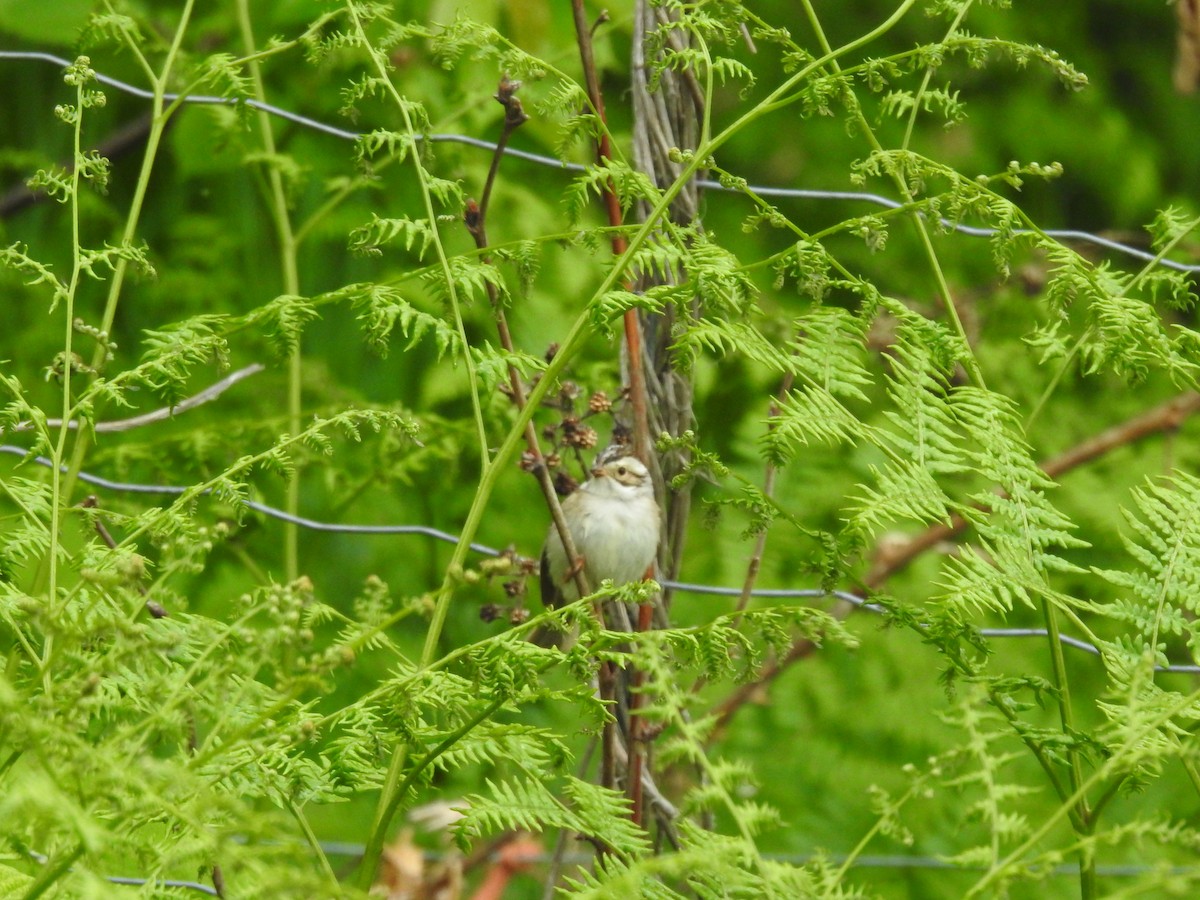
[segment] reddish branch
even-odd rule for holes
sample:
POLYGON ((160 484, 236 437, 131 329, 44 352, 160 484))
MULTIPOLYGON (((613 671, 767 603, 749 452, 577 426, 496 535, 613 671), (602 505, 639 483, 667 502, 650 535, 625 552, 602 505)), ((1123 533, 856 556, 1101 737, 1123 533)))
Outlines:
MULTIPOLYGON (((626 310, 623 321, 629 369, 630 395, 633 408, 634 451, 645 462, 648 458, 650 441, 646 402, 646 391, 642 365, 641 337, 636 310, 626 310)), ((589 101, 598 119, 597 156, 601 163, 611 158, 611 148, 608 136, 604 103, 594 59, 592 41, 592 32, 587 21, 583 0, 572 0, 573 14, 585 83, 589 101)), ((613 184, 610 178, 603 189, 603 198, 610 226, 619 229, 622 224, 622 210, 613 184)), ((619 257, 627 250, 627 242, 618 229, 612 237, 613 255, 619 257)))
MULTIPOLYGON (((498 173, 499 162, 510 135, 528 119, 515 95, 521 84, 502 78, 495 99, 505 107, 504 127, 496 148, 480 204, 468 200, 464 223, 481 251, 487 249, 486 215, 493 186, 498 173)), ((551 476, 539 443, 536 429, 531 419, 525 427, 526 445, 533 459, 533 470, 537 477, 557 531, 569 559, 578 560, 579 556, 563 514, 551 476)), ((615 732, 611 721, 605 724, 600 783, 610 788, 616 785, 616 765, 615 732)), ((504 310, 494 285, 489 280, 486 287, 492 305, 500 341, 506 352, 514 353, 514 346, 504 310)), ((612 702, 615 698, 616 672, 612 662, 604 660, 599 667, 599 691, 602 701, 612 702)), ((527 399, 519 373, 514 365, 507 367, 512 398, 519 408, 525 408, 527 399)), ((591 593, 582 565, 575 565, 571 567, 573 579, 581 597, 591 593)), ((599 621, 603 621, 601 608, 597 607, 596 614, 599 621)), ((490 263, 490 257, 484 256, 484 262, 490 263)))
MULTIPOLYGON (((633 413, 633 444, 635 455, 644 461, 649 461, 650 445, 646 388, 642 365, 643 356, 640 327, 636 310, 626 310, 623 319, 628 364, 629 392, 633 413)), ((590 103, 598 119, 597 156, 601 164, 611 158, 603 96, 593 54, 592 35, 582 0, 572 0, 573 15, 585 84, 590 103)), ((633 821, 638 824, 643 822, 642 773, 644 765, 644 750, 639 688, 643 682, 643 673, 632 672, 629 680, 634 690, 629 701, 628 791, 631 799, 633 821)), ((610 178, 605 184, 603 198, 610 226, 614 226, 612 249, 614 256, 619 257, 627 250, 627 244, 619 229, 622 224, 622 210, 613 184, 610 178)), ((606 727, 602 758, 602 770, 606 785, 610 776, 615 778, 615 733, 610 725, 606 727)), ((646 603, 639 608, 638 629, 645 630, 651 626, 654 605, 646 603)), ((601 670, 601 700, 613 700, 616 695, 604 693, 606 672, 601 670)))
POLYGON ((542 850, 541 845, 528 835, 512 835, 495 854, 494 861, 488 870, 484 880, 472 895, 471 900, 500 900, 504 897, 507 886, 514 875, 527 871, 531 868, 531 861, 539 856, 542 850))
MULTIPOLYGON (((1108 429, 1069 450, 1042 463, 1041 468, 1046 474, 1055 479, 1116 449, 1155 434, 1174 432, 1191 415, 1200 410, 1200 393, 1189 391, 1151 410, 1108 429)), ((935 525, 884 553, 879 554, 871 570, 863 580, 863 586, 869 590, 878 589, 893 575, 902 570, 926 551, 959 535, 968 526, 957 514, 949 524, 935 525)), ((720 722, 717 732, 723 729, 731 717, 793 663, 809 655, 816 647, 810 640, 802 639, 795 642, 785 656, 766 665, 757 680, 741 686, 715 707, 714 712, 720 722)), ((844 619, 855 607, 842 603, 833 614, 844 619)))

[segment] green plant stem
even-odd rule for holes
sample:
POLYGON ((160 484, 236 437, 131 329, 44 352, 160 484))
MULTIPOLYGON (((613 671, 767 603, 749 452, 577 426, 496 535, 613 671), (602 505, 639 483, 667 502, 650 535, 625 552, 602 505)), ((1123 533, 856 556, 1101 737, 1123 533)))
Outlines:
MULTIPOLYGON (((0 779, 13 767, 23 754, 23 751, 18 749, 10 752, 0 765, 0 779)), ((3 736, 7 739, 7 734, 3 736)))
POLYGON ((1033 424, 1043 411, 1050 398, 1057 389, 1066 373, 1079 353, 1091 332, 1088 327, 1073 345, 1055 371, 1050 381, 1046 386, 1023 424, 1024 432, 1028 433, 1033 424))
MULTIPOLYGON (((158 75, 154 75, 131 37, 126 34, 126 44, 132 48, 150 77, 154 96, 152 103, 153 111, 140 169, 121 239, 124 246, 132 245, 135 240, 159 146, 171 113, 179 101, 166 108, 165 95, 171 74, 190 20, 195 0, 185 0, 177 28, 158 75)), ((122 256, 115 263, 101 319, 100 330, 106 333, 111 332, 129 262, 122 256)), ((63 489, 64 502, 69 502, 90 443, 90 437, 82 430, 76 440, 63 489)), ((103 364, 107 350, 103 345, 97 347, 93 354, 92 367, 97 369, 103 364)))
MULTIPOLYGON (((1050 601, 1043 598, 1041 602, 1041 612, 1047 633, 1046 637, 1051 660, 1052 677, 1059 710, 1060 722, 1064 735, 1068 737, 1074 732, 1073 712, 1070 696, 1069 684, 1060 632, 1055 611, 1050 601)), ((1078 790, 1082 781, 1077 750, 1072 750, 1068 752, 1071 788, 1073 792, 1078 790)), ((1086 822, 1086 804, 1081 809, 1086 822)))
POLYGON ((22 900, 34 900, 43 894, 57 882, 84 853, 84 848, 82 844, 78 844, 69 852, 62 855, 54 862, 43 869, 34 882, 22 896, 22 900))
MULTIPOLYGON (((832 878, 834 884, 841 885, 849 870, 863 853, 869 844, 884 828, 886 821, 885 817, 880 817, 849 852, 832 878)), ((924 785, 913 784, 900 799, 895 802, 895 808, 901 808, 919 794, 919 790, 924 788, 924 785)))
MULTIPOLYGON (((953 296, 939 261, 926 223, 918 214, 910 218, 917 232, 919 240, 930 266, 942 297, 944 309, 965 349, 971 351, 971 345, 954 302, 953 296)), ((830 45, 810 0, 802 0, 807 16, 822 49, 827 56, 831 55, 830 45)), ((858 104, 853 103, 853 113, 867 141, 875 152, 882 153, 883 148, 858 104)), ((972 381, 980 389, 986 389, 983 373, 973 353, 969 351, 962 363, 972 381)), ((915 200, 907 185, 898 173, 894 173, 892 181, 906 204, 915 200)), ((835 74, 841 75, 842 71, 835 57, 827 63, 835 74)))
POLYGON ((1181 758, 1181 764, 1190 781, 1195 792, 1200 796, 1200 770, 1194 762, 1185 756, 1181 758))
MULTIPOLYGON (((322 871, 329 880, 331 888, 336 892, 340 890, 340 883, 318 838, 300 807, 293 801, 289 800, 286 805, 288 810, 296 821, 312 853, 317 860, 322 871)), ((243 1, 239 0, 239 5, 243 1)))
POLYGON ((483 417, 476 366, 471 354, 453 271, 441 238, 427 173, 421 160, 416 133, 408 103, 399 92, 393 82, 385 55, 370 45, 358 8, 351 2, 346 7, 352 21, 357 38, 366 50, 381 84, 401 114, 406 134, 410 141, 410 153, 427 219, 433 237, 432 241, 445 282, 448 299, 463 348, 462 356, 466 373, 479 446, 481 472, 486 472, 490 465, 489 443, 483 417))
POLYGON ((1104 761, 1081 785, 1016 848, 1003 860, 982 876, 964 896, 968 898, 977 897, 1018 860, 1035 847, 1056 827, 1064 816, 1069 817, 1071 812, 1093 787, 1112 775, 1125 761, 1126 754, 1131 754, 1148 735, 1200 700, 1200 689, 1187 695, 1168 708, 1151 719, 1127 738, 1121 747, 1104 761))
POLYGON ((1122 775, 1113 779, 1104 789, 1092 806, 1091 813, 1091 817, 1093 821, 1098 821, 1101 811, 1105 809, 1110 802, 1115 799, 1120 789, 1126 783, 1127 778, 1122 775))
MULTIPOLYGON (((70 216, 73 266, 70 280, 63 298, 65 320, 61 369, 61 402, 64 421, 69 419, 72 407, 72 375, 75 364, 73 347, 75 300, 83 270, 80 225, 79 193, 83 160, 82 129, 88 83, 80 74, 77 85, 72 140, 74 166, 71 173, 70 216)), ((72 433, 65 427, 60 429, 52 451, 49 549, 47 563, 47 605, 52 617, 58 615, 58 564, 60 553, 63 509, 68 502, 64 493, 62 463, 72 433)), ((50 665, 53 654, 54 636, 52 631, 48 631, 44 640, 40 665, 44 691, 48 697, 51 693, 50 665)))
POLYGON ((475 728, 492 716, 510 700, 509 696, 504 694, 494 700, 413 764, 394 795, 390 806, 385 813, 385 818, 389 820, 393 817, 399 805, 407 795, 420 773, 475 728))
MULTIPOLYGON (((1051 659, 1052 675, 1063 734, 1069 741, 1074 736, 1075 730, 1068 677, 1055 609, 1049 600, 1042 598, 1041 610, 1047 634, 1048 647, 1051 659)), ((1083 780, 1081 768, 1082 763, 1078 750, 1072 747, 1067 753, 1068 773, 1073 796, 1079 797, 1075 804, 1075 813, 1071 817, 1072 824, 1079 836, 1089 836, 1094 832, 1095 823, 1088 805, 1087 795, 1082 789, 1083 780)), ((1086 849, 1081 849, 1079 858, 1081 893, 1082 900, 1092 900, 1096 895, 1096 876, 1094 855, 1086 849)))
MULTIPOLYGON (((274 162, 277 152, 270 116, 265 110, 259 110, 257 115, 262 144, 267 158, 266 171, 269 188, 269 211, 279 245, 283 292, 296 297, 300 294, 298 267, 298 247, 288 207, 287 195, 278 166, 274 162)), ((289 433, 296 433, 301 429, 303 357, 299 340, 288 361, 287 408, 289 433)), ((298 550, 299 528, 293 521, 284 525, 284 567, 287 581, 294 581, 299 575, 298 550)), ((237 14, 245 54, 250 58, 256 51, 248 0, 237 0, 237 14)), ((292 516, 298 515, 301 481, 297 471, 288 481, 284 508, 292 516)), ((266 103, 266 97, 259 62, 253 60, 247 64, 256 100, 266 103)))
MULTIPOLYGON (((132 244, 135 240, 159 145, 169 118, 165 97, 176 59, 180 52, 184 35, 189 25, 195 0, 185 0, 175 32, 158 74, 152 80, 153 99, 152 104, 153 114, 141 168, 122 235, 123 244, 132 244)), ((124 259, 119 259, 114 268, 101 321, 101 331, 111 331, 128 264, 124 259)), ((102 361, 103 348, 97 348, 96 365, 102 361)), ((130 39, 127 45, 136 46, 130 39)))
MULTIPOLYGON (((920 111, 921 103, 933 75, 934 70, 933 66, 927 66, 921 83, 915 95, 901 143, 900 148, 907 151, 910 147, 915 124, 920 111)), ((959 28, 973 4, 974 0, 967 0, 959 8, 941 43, 944 44, 953 39, 959 28)))
MULTIPOLYGON (((989 701, 993 707, 1001 713, 1013 728, 1014 732, 1018 735, 1042 768, 1060 801, 1065 803, 1069 795, 1061 780, 1052 760, 1040 746, 1031 737, 1021 734, 1019 718, 1005 697, 993 689, 988 691, 989 701)), ((1077 811, 1073 810, 1073 817, 1077 811)))

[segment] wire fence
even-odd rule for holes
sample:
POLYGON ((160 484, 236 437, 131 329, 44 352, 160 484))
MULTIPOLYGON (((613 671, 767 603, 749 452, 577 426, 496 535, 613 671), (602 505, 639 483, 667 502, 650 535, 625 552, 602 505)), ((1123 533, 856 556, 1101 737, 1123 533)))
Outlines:
MULTIPOLYGON (((244 106, 346 141, 359 141, 365 134, 345 129, 282 107, 253 99, 209 95, 168 93, 163 96, 166 101, 202 105, 244 106)), ((1152 264, 1188 273, 1200 273, 1200 265, 1164 258, 1140 248, 1086 230, 1018 228, 1004 231, 1009 236, 1044 235, 1058 240, 1084 242, 1152 264)), ((862 202, 890 209, 899 209, 905 206, 901 201, 870 192, 792 188, 767 185, 750 185, 747 190, 764 197, 832 201, 862 202)), ((502 151, 505 155, 551 168, 574 172, 586 172, 587 166, 505 145, 502 151)), ((0 60, 38 61, 62 67, 72 65, 71 61, 46 52, 0 50, 0 60)), ((462 144, 496 152, 497 143, 466 135, 440 133, 427 135, 430 141, 462 144)), ((142 99, 154 99, 153 92, 98 72, 95 77, 99 83, 142 99)), ((968 225, 941 217, 939 221, 943 227, 971 237, 991 238, 1000 233, 997 229, 968 225)), ((705 179, 697 182, 702 189, 740 194, 738 189, 705 179)))
MULTIPOLYGON (((373 524, 331 523, 295 515, 259 501, 243 499, 241 503, 245 508, 284 522, 317 532, 370 535, 418 535, 457 545, 459 537, 450 532, 422 524, 373 524)), ((755 588, 749 593, 756 598, 781 600, 835 598, 862 610, 881 615, 887 614, 885 608, 851 592, 816 588, 755 588)), ((114 492, 179 496, 192 488, 185 486, 114 481, 82 470, 77 477, 91 486, 114 492)), ((744 593, 742 588, 664 579, 659 583, 673 590, 691 594, 736 597, 744 593)), ((981 628, 978 633, 986 639, 1047 638, 1050 632, 1041 628, 981 628)), ((1090 642, 1059 633, 1058 639, 1063 645, 1099 657, 1103 656, 1100 649, 1090 642)), ((1188 664, 1155 665, 1156 672, 1178 674, 1200 674, 1200 665, 1188 664)), ((469 548, 480 554, 495 557, 501 555, 501 550, 482 543, 472 542, 469 548)), ((17 445, 0 445, 0 453, 28 457, 28 450, 17 445)), ((49 468, 54 463, 48 457, 36 456, 31 461, 49 468)))
MULTIPOLYGON (((423 524, 361 525, 322 522, 298 516, 250 499, 243 504, 249 509, 313 531, 387 535, 422 535, 450 543, 458 543, 458 536, 423 524)), ((350 141, 358 141, 363 135, 265 102, 211 95, 166 94, 164 99, 202 105, 244 105, 319 132, 350 141)), ((1087 242, 1144 261, 1190 273, 1200 272, 1200 266, 1158 257, 1143 250, 1087 231, 1016 229, 1013 234, 1044 234, 1057 239, 1087 242)), ((787 188, 755 185, 749 189, 764 197, 865 202, 892 209, 902 208, 903 203, 874 193, 787 188)), ((751 595, 766 599, 796 599, 832 596, 871 612, 882 613, 883 608, 849 592, 808 589, 755 589, 751 595)), ((121 492, 177 495, 187 491, 187 487, 116 482, 90 473, 81 473, 81 479, 100 488, 121 492)), ((585 171, 585 166, 506 146, 502 150, 507 155, 549 167, 571 171, 585 171)), ((743 592, 738 588, 664 580, 664 586, 688 593, 738 597, 743 592)), ((0 60, 39 61, 63 67, 71 65, 67 59, 45 52, 0 50, 0 60)), ((143 99, 153 99, 154 93, 97 71, 96 78, 102 84, 143 99)), ((432 134, 429 139, 436 142, 455 142, 495 152, 496 143, 469 136, 450 134, 432 134)), ((1047 637, 1045 629, 982 629, 984 637, 1006 638, 1047 637)), ((991 237, 998 232, 994 229, 970 226, 943 219, 942 224, 968 236, 991 237)), ((1088 642, 1060 634, 1062 644, 1099 656, 1099 648, 1088 642)), ((1156 666, 1156 671, 1193 674, 1200 673, 1200 665, 1179 665, 1156 666)), ((471 550, 488 555, 498 555, 500 551, 480 543, 470 543, 471 550)), ((6 444, 0 447, 1 452, 27 456, 28 450, 6 444)), ((735 191, 714 181, 702 181, 701 187, 719 191, 735 191)), ((37 457, 38 464, 51 465, 47 458, 37 457)))
MULTIPOLYGON (((456 544, 460 538, 452 533, 422 524, 391 524, 369 525, 325 522, 294 515, 264 503, 247 499, 240 502, 249 510, 316 532, 374 535, 421 536, 456 544)), ((341 140, 358 141, 364 135, 263 101, 218 96, 166 94, 164 100, 197 105, 242 105, 341 140)), ((1058 240, 1083 242, 1151 264, 1193 274, 1200 272, 1200 266, 1166 258, 1093 232, 1073 229, 1015 229, 1005 233, 1012 235, 1044 235, 1058 240)), ((871 192, 791 188, 767 185, 751 185, 748 190, 762 197, 805 200, 865 203, 889 209, 902 209, 905 203, 871 192)), ((885 614, 885 608, 851 592, 798 588, 755 588, 750 592, 755 598, 780 600, 835 598, 872 613, 885 614)), ((123 493, 178 496, 191 489, 185 486, 114 481, 86 471, 78 473, 81 481, 100 489, 123 493)), ((965 868, 932 856, 859 856, 851 865, 861 868, 911 868, 961 870, 965 868)), ((106 876, 113 885, 171 887, 218 897, 215 887, 195 881, 106 876)), ((505 145, 503 154, 539 165, 571 172, 586 171, 587 166, 505 145)), ((677 591, 700 595, 741 596, 742 588, 668 580, 661 584, 677 591)), ((982 628, 979 635, 993 639, 1048 638, 1046 628, 982 628)), ((0 60, 36 61, 66 68, 72 62, 46 52, 0 50, 0 60)), ((495 153, 496 143, 467 135, 441 133, 428 135, 430 142, 460 143, 495 153)), ((1136 877, 1162 868, 1139 865, 1097 866, 1097 874, 1106 877, 1136 877)), ((138 98, 153 99, 154 93, 97 71, 97 82, 138 98)), ((997 236, 997 229, 968 225, 942 218, 939 224, 967 236, 985 238, 997 236)), ((327 855, 362 856, 363 846, 351 843, 332 842, 322 845, 327 855)), ((1063 645, 1100 657, 1101 649, 1087 641, 1061 634, 1057 638, 1063 645)), ((1200 665, 1173 664, 1154 666, 1157 672, 1200 675, 1200 665)), ((801 865, 814 859, 811 855, 766 855, 771 859, 801 865)), ((0 453, 28 458, 28 449, 13 445, 0 445, 0 453)), ((1200 866, 1170 868, 1170 876, 1195 877, 1200 866)), ((502 551, 474 541, 469 548, 483 555, 498 556, 502 551)), ((739 192, 712 180, 701 180, 700 187, 711 191, 739 192)), ((1077 867, 1064 864, 1054 868, 1055 876, 1077 876, 1077 867)), ((42 466, 53 466, 53 461, 39 455, 31 460, 42 466)), ((548 854, 529 857, 529 863, 550 862, 548 854)), ((823 857, 837 865, 839 857, 823 857)))

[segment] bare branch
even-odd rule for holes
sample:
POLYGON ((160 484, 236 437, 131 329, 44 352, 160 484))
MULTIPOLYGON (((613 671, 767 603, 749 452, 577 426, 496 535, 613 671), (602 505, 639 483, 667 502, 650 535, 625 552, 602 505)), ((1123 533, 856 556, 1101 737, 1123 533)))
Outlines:
MULTIPOLYGON (((225 378, 174 405, 136 416, 124 419, 98 423, 93 426, 94 431, 100 433, 111 433, 127 431, 169 419, 180 413, 185 412, 211 401, 239 382, 264 370, 264 365, 255 363, 231 373, 225 378)), ((11 431, 18 432, 31 430, 33 424, 26 421, 17 423, 11 431)), ((63 426, 63 419, 46 419, 47 427, 58 428, 63 426)), ((65 424, 68 429, 77 430, 80 426, 79 420, 71 420, 65 424)))

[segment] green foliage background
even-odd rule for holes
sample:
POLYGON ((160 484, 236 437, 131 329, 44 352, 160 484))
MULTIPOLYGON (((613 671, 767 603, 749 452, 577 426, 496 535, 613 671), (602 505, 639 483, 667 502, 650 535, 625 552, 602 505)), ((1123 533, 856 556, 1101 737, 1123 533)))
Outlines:
MULTIPOLYGON (((970 352, 949 325, 930 257, 908 215, 867 223, 868 240, 839 224, 880 210, 852 202, 777 200, 776 212, 810 235, 830 229, 816 258, 790 257, 798 236, 775 219, 750 223, 751 198, 709 191, 702 214, 708 240, 738 261, 750 290, 679 337, 695 361, 695 453, 721 460, 697 491, 682 578, 740 586, 756 526, 772 520, 759 586, 858 588, 878 547, 990 497, 999 480, 1018 498, 1018 513, 984 516, 960 543, 1000 562, 995 580, 953 560, 980 558, 942 544, 886 583, 887 618, 856 612, 845 623, 765 600, 744 628, 751 651, 721 629, 735 601, 679 594, 671 613, 681 634, 638 646, 662 710, 676 709, 699 672, 714 676, 692 707, 697 730, 663 712, 663 756, 677 755, 675 800, 753 847, 690 835, 660 884, 614 797, 588 795, 569 775, 600 720, 588 688, 589 652, 617 653, 612 636, 589 634, 563 660, 499 638, 509 624, 480 620, 481 606, 512 602, 475 556, 447 577, 454 548, 425 537, 297 532, 239 505, 246 496, 332 523, 420 523, 459 534, 485 482, 492 489, 474 539, 536 557, 549 519, 533 482, 514 465, 485 474, 460 337, 474 348, 488 449, 500 447, 516 413, 495 387, 503 361, 478 270, 463 270, 461 337, 436 270, 437 252, 476 263, 451 189, 429 248, 415 227, 371 252, 354 252, 373 219, 426 216, 414 163, 278 120, 269 152, 258 117, 242 107, 187 105, 166 127, 134 241, 155 273, 129 277, 116 307, 104 380, 134 371, 122 393, 96 394, 98 422, 176 403, 237 367, 262 361, 268 368, 205 406, 151 427, 64 443, 64 462, 113 479, 216 489, 156 513, 162 498, 95 490, 120 550, 103 546, 77 484, 55 518, 47 469, 0 456, 0 642, 8 659, 0 681, 0 880, 14 895, 111 896, 102 874, 189 878, 220 864, 236 896, 353 894, 354 880, 316 863, 305 839, 369 842, 389 769, 406 773, 399 809, 473 796, 461 841, 519 826, 586 828, 530 792, 546 780, 623 855, 595 895, 665 892, 691 872, 702 896, 736 895, 1009 896, 1188 895, 1196 883, 1197 709, 1191 675, 1150 676, 1151 662, 1195 662, 1196 425, 1126 443, 1049 484, 1031 467, 1194 387, 1198 360, 1191 286, 1126 258, 1037 239, 1008 245, 933 230, 932 251, 957 304, 970 352), (699 788, 705 715, 749 676, 766 639, 824 629, 828 639, 737 712, 710 744, 714 769, 706 777, 731 796, 718 802, 699 788), (768 442, 767 416, 792 350, 825 360, 844 349, 822 387, 850 412, 846 439, 797 400, 768 442), (1067 633, 1102 643, 1105 659, 1068 650, 1059 667, 1046 639, 975 641, 977 627, 1045 627, 1049 616, 1067 633), (930 492, 916 517, 888 504, 889 466, 911 452, 930 492), (1104 818, 1074 831, 1045 769, 1073 789, 1094 774, 1104 818), (862 854, 950 858, 961 870, 839 866, 862 854), (774 509, 752 492, 772 454, 782 463, 774 509), (947 415, 928 446, 908 444, 916 412, 947 415), (278 232, 283 217, 303 235, 291 274, 278 232), (51 522, 58 524, 60 596, 48 588, 51 522), (1100 881, 1050 870, 1095 854, 1100 881), (404 300, 389 307, 358 284, 396 286, 404 300), (157 370, 156 359, 195 349, 187 365, 157 370), (1121 863, 1150 866, 1135 876, 1104 876, 1121 863), (815 861, 784 873, 769 856, 815 861), (1059 703, 1068 684, 1073 721, 1063 726, 1059 703), (164 620, 146 616, 146 598, 170 611, 164 620), (825 322, 829 343, 804 342, 825 322), (1028 539, 1008 560, 1007 538, 1028 539)), ((1099 230, 1148 248, 1151 221, 1174 258, 1194 262, 1200 106, 1171 87, 1175 14, 1162 3, 920 3, 845 65, 938 43, 961 8, 970 34, 1051 48, 1088 78, 1076 92, 1042 62, 991 49, 986 67, 949 53, 930 82, 962 116, 917 115, 906 177, 950 215, 977 176, 1059 162, 1061 177, 988 184, 1040 227, 1099 230)), ((581 78, 568 4, 392 3, 391 18, 421 26, 394 39, 382 21, 365 28, 402 96, 423 108, 429 130, 495 139, 503 113, 491 97, 503 68, 526 65, 519 147, 554 155, 581 97, 564 86, 581 78)), ((40 202, 6 216, 0 358, 6 387, 3 441, 48 452, 59 431, 16 431, 17 422, 60 414, 65 305, 29 275, 33 259, 66 280, 76 259, 70 217, 78 210, 80 247, 119 246, 143 165, 140 146, 113 160, 106 190, 40 202)), ((585 310, 612 265, 595 203, 571 221, 572 173, 505 159, 488 223, 526 376, 585 310)), ((349 25, 339 4, 294 0, 249 6, 267 101, 343 128, 404 130, 403 107, 380 91, 341 111, 369 63, 364 47, 315 44, 349 25)), ((751 120, 716 153, 717 166, 754 184, 897 194, 885 170, 855 182, 871 150, 835 89, 825 110, 798 103, 751 120)), ((87 54, 97 72, 147 86, 133 46, 161 65, 184 4, 126 3, 138 36, 122 41, 120 19, 80 40, 94 4, 0 2, 0 48, 87 54)), ((53 108, 78 101, 56 66, 2 59, 1 170, 10 185, 72 155, 71 134, 53 108)), ((180 42, 168 88, 253 96, 237 3, 198 4, 180 42)), ((792 74, 782 51, 756 31, 759 51, 712 42, 756 77, 717 85, 710 108, 720 131, 792 74)), ((631 2, 615 3, 595 37, 613 137, 627 149, 631 2)), ((619 390, 617 320, 599 322, 566 373, 589 390, 619 390)), ((419 153, 429 174, 478 197, 490 159, 482 149, 437 142, 419 153)), ((835 48, 870 31, 900 7, 897 2, 811 3, 835 48)), ((151 111, 151 102, 105 88, 106 103, 83 111, 85 150, 151 111)), ((864 117, 885 149, 904 142, 908 117, 856 82, 864 117)), ((751 12, 819 56, 803 3, 750 3, 751 12)), ((74 314, 97 328, 113 282, 102 266, 73 293, 74 314)), ((1007 223, 1011 210, 999 199, 965 217, 1007 223)), ((921 69, 889 75, 889 88, 917 90, 921 69)), ((700 12, 730 22, 738 8, 715 2, 700 12)), ((513 887, 538 897, 543 867, 513 887)), ((98 343, 77 332, 76 353, 90 361, 98 343)), ((590 163, 590 144, 578 140, 564 156, 590 163)))

